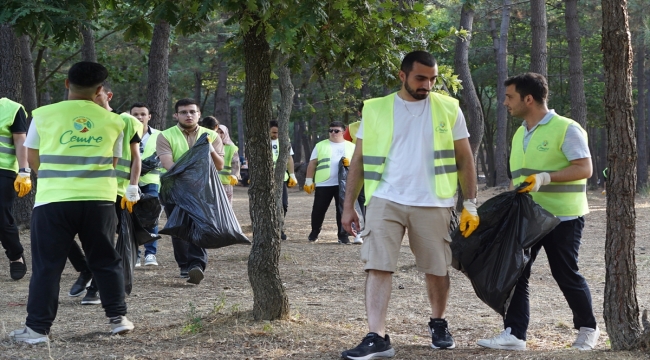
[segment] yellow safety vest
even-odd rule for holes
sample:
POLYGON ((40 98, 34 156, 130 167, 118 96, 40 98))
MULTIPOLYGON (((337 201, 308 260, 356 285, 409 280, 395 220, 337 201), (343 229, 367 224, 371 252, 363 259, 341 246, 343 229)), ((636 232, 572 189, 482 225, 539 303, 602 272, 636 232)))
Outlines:
POLYGON ((13 139, 13 135, 10 130, 11 127, 19 110, 24 108, 22 105, 7 98, 0 98, 0 169, 10 170, 18 173, 18 164, 13 139))
MULTIPOLYGON (((514 186, 522 183, 527 176, 543 172, 554 172, 568 167, 570 163, 563 153, 561 148, 568 128, 571 124, 577 125, 587 140, 587 133, 576 122, 570 119, 556 115, 547 124, 539 124, 532 135, 525 153, 523 149, 524 126, 519 127, 513 138, 510 160, 510 166, 514 186)), ((538 191, 531 193, 534 200, 544 208, 556 216, 581 216, 589 212, 586 191, 587 179, 566 182, 552 182, 548 185, 541 186, 538 191)))
MULTIPOLYGON (((145 175, 140 177, 139 182, 139 186, 143 186, 147 185, 152 184, 160 185, 160 175, 167 171, 161 167, 151 171, 145 175)), ((149 138, 146 143, 142 153, 141 158, 144 159, 152 155, 156 152, 156 146, 157 138, 161 132, 153 128, 149 127, 151 129, 151 133, 149 138)))
POLYGON ((348 129, 350 136, 352 140, 352 143, 356 144, 357 139, 356 134, 357 133, 360 126, 361 121, 357 121, 350 124, 349 123, 348 129))
MULTIPOLYGON (((279 154, 280 142, 278 138, 278 148, 276 149, 271 148, 273 157, 274 167, 277 162, 278 156, 279 158, 279 154)), ((289 178, 288 172, 286 170, 284 176, 284 181, 286 182, 289 178)))
POLYGON ((143 128, 143 124, 136 118, 127 113, 123 113, 119 115, 125 123, 122 152, 122 156, 118 160, 116 167, 116 172, 118 187, 117 193, 120 197, 125 195, 126 189, 130 182, 131 166, 131 162, 132 156, 130 148, 132 138, 137 133, 140 138, 142 137, 143 128))
MULTIPOLYGON (((364 126, 363 143, 364 182, 366 199, 366 204, 368 204, 381 179, 392 142, 394 126, 394 104, 396 93, 380 98, 370 99, 364 102, 363 115, 364 126)), ((452 131, 458 115, 458 100, 447 96, 432 92, 429 97, 432 115, 433 137, 433 162, 429 164, 430 174, 434 174, 435 190, 436 195, 442 199, 454 197, 457 187, 457 172, 452 131)), ((407 127, 402 131, 410 131, 407 127)))
POLYGON ((119 115, 110 112, 91 101, 81 100, 69 100, 38 108, 33 111, 35 126, 40 138, 39 151, 40 166, 38 170, 38 186, 35 202, 42 203, 73 201, 115 201, 117 192, 117 183, 113 166, 113 148, 126 125, 119 115))
POLYGON ((232 174, 232 167, 231 165, 234 154, 236 154, 238 150, 237 146, 229 144, 224 144, 224 165, 223 169, 219 171, 219 176, 223 185, 230 185, 230 177, 232 174))
MULTIPOLYGON (((187 141, 184 135, 178 125, 174 126, 161 132, 161 134, 168 140, 172 150, 172 158, 175 163, 183 154, 189 150, 189 146, 187 141)), ((208 133, 208 139, 211 144, 214 141, 218 135, 215 131, 207 129, 203 127, 198 127, 197 139, 204 133, 208 133)))
MULTIPOLYGON (((318 155, 316 173, 315 171, 314 182, 317 183, 325 182, 330 178, 332 166, 338 166, 338 163, 334 163, 331 158, 332 150, 332 146, 329 140, 327 139, 317 143, 316 147, 318 155)), ((345 156, 350 160, 354 152, 355 145, 348 141, 344 141, 345 145, 345 156)))

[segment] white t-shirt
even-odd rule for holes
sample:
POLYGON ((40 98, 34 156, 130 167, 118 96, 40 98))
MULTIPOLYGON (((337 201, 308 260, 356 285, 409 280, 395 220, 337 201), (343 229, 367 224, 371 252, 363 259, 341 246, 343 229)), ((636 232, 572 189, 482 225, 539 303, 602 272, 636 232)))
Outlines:
MULTIPOLYGON (((428 99, 412 102, 406 102, 396 95, 394 106, 394 123, 392 143, 386 161, 384 172, 377 188, 372 195, 381 198, 404 205, 430 207, 452 207, 455 203, 454 198, 442 199, 437 196, 433 190, 435 186, 433 174, 429 175, 429 169, 433 159, 433 132, 431 116, 430 103, 428 99)), ((469 136, 464 116, 459 108, 457 119, 452 130, 453 141, 470 137, 469 136)), ((356 138, 363 139, 363 130, 364 122, 362 119, 356 138)))
MULTIPOLYGON (((341 158, 345 156, 345 142, 336 143, 331 141, 329 141, 332 148, 332 152, 330 157, 332 166, 330 166, 330 177, 326 181, 314 184, 316 187, 333 186, 338 186, 338 171, 339 167, 338 165, 341 158)), ((313 160, 318 159, 317 147, 314 148, 311 154, 310 161, 313 160)))
MULTIPOLYGON (((272 138, 271 141, 271 147, 273 154, 274 159, 275 157, 279 156, 279 150, 278 139, 273 140, 272 138)), ((292 156, 295 154, 291 146, 290 149, 290 155, 292 156)))

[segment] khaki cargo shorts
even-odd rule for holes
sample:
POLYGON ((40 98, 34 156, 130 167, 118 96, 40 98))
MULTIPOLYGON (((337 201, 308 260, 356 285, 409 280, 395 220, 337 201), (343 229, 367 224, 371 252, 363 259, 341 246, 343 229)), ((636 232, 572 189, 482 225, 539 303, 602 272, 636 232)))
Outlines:
POLYGON ((416 267, 418 271, 438 276, 445 276, 452 259, 450 244, 449 226, 451 217, 451 208, 437 207, 422 207, 403 205, 381 198, 373 197, 367 207, 365 228, 360 235, 364 240, 361 250, 361 260, 365 263, 364 270, 377 270, 391 272, 395 272, 402 242, 406 230, 408 229, 409 244, 412 252, 415 256, 416 267))

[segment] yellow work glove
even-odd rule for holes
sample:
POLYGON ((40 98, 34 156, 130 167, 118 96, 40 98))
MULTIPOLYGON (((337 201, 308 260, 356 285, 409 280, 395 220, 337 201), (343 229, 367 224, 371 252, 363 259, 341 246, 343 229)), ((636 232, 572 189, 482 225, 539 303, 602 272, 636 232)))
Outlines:
POLYGON ((350 163, 349 159, 348 159, 345 157, 343 157, 342 160, 343 164, 345 167, 349 167, 350 163))
POLYGON ((467 238, 471 235, 474 230, 479 226, 480 220, 477 211, 476 204, 469 200, 465 200, 463 203, 464 208, 461 213, 459 228, 463 236, 467 238))
POLYGON ((308 194, 312 194, 315 190, 315 186, 312 178, 306 178, 305 183, 305 184, 303 187, 304 191, 308 193, 308 194))
POLYGON ((29 193, 31 190, 32 185, 30 177, 30 173, 23 172, 19 172, 15 179, 14 186, 15 191, 18 193, 18 197, 22 197, 29 193))
POLYGON ((124 209, 126 208, 130 213, 132 213, 134 205, 138 202, 140 198, 139 193, 139 189, 138 185, 128 185, 126 191, 125 195, 121 198, 121 208, 124 209))
POLYGON ((547 172, 542 172, 542 173, 530 175, 523 181, 529 184, 529 185, 522 189, 518 191, 519 193, 536 192, 538 191, 540 187, 544 185, 548 185, 551 181, 550 174, 546 173, 547 172))
POLYGON ((606 190, 603 190, 601 194, 604 195, 606 195, 606 190))
POLYGON ((237 185, 239 181, 238 180, 236 176, 232 175, 231 174, 229 179, 230 183, 229 184, 233 186, 237 185))
POLYGON ((288 187, 291 188, 297 185, 298 183, 294 173, 293 173, 289 175, 291 176, 290 177, 287 184, 288 187))

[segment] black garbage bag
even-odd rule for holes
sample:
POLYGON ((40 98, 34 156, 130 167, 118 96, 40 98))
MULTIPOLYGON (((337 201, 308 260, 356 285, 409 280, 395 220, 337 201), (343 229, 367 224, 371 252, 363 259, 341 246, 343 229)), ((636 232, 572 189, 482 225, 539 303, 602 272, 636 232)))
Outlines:
POLYGON ((141 170, 140 176, 143 176, 147 174, 152 171, 158 171, 157 169, 161 168, 163 166, 162 165, 159 158, 158 157, 156 152, 153 153, 153 154, 146 158, 142 159, 141 170))
POLYGON ((118 231, 118 239, 116 245, 116 250, 122 259, 122 265, 124 277, 124 284, 125 292, 127 295, 131 292, 133 284, 133 277, 135 265, 137 258, 137 245, 135 241, 131 214, 125 209, 120 212, 120 227, 118 231))
POLYGON ((488 200, 478 208, 480 223, 476 230, 467 238, 463 237, 459 229, 453 230, 451 248, 452 254, 462 272, 469 278, 477 296, 500 315, 505 316, 517 281, 530 259, 530 248, 556 227, 561 221, 532 200, 528 193, 519 193, 515 190, 500 194, 488 200))
MULTIPOLYGON (((345 198, 346 193, 347 177, 349 172, 349 168, 343 165, 343 158, 341 158, 338 165, 338 169, 339 203, 339 210, 342 215, 345 198)), ((355 209, 358 215, 364 214, 358 203, 358 201, 355 201, 355 209)), ((359 216, 360 225, 363 230, 365 220, 363 216, 359 216)), ((361 232, 361 229, 355 229, 359 232, 361 232)), ((352 236, 352 234, 347 234, 348 236, 352 236)))
POLYGON ((156 196, 148 194, 142 194, 139 201, 133 206, 133 214, 144 228, 151 229, 158 225, 158 222, 162 209, 159 198, 156 196))
POLYGON ((207 134, 203 134, 192 148, 180 157, 176 162, 173 168, 161 176, 161 186, 160 199, 164 205, 173 205, 174 209, 167 220, 166 226, 159 233, 173 236, 192 243, 203 248, 219 248, 235 244, 251 244, 250 240, 244 235, 228 200, 210 156, 210 145, 207 139, 207 134))

